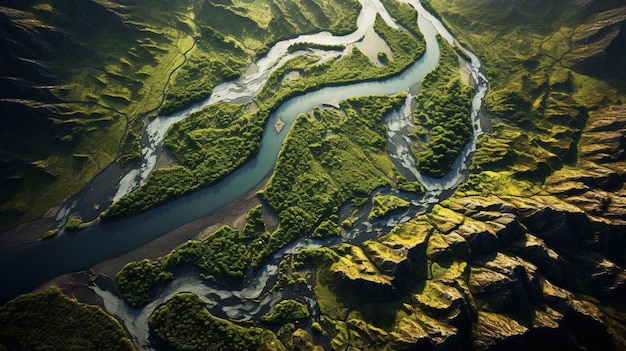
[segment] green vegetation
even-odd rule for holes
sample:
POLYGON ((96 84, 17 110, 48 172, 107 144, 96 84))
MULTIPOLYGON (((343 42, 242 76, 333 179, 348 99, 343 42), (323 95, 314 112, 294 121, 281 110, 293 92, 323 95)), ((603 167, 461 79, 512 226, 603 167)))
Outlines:
POLYGON ((335 236, 341 236, 342 232, 340 227, 337 223, 338 219, 337 215, 332 215, 329 219, 321 222, 319 226, 316 227, 311 236, 315 238, 323 238, 335 236))
POLYGON ((83 223, 81 218, 79 217, 73 217, 69 219, 66 224, 65 229, 70 232, 74 231, 78 231, 83 223))
POLYGON ((286 350, 271 331, 253 327, 242 327, 228 321, 215 317, 208 311, 200 298, 192 293, 182 293, 175 296, 166 303, 155 310, 149 320, 150 326, 156 335, 173 348, 179 350, 286 350))
POLYGON ((78 350, 84 351, 91 350, 135 350, 120 324, 113 318, 105 313, 98 307, 79 304, 61 293, 57 288, 51 288, 40 292, 23 295, 0 307, 0 349, 11 350, 53 351, 78 350))
POLYGON ((283 300, 276 304, 276 305, 271 313, 266 315, 261 318, 262 321, 271 323, 282 322, 290 320, 308 318, 310 314, 306 305, 298 301, 294 300, 283 300))
POLYGON ((338 85, 356 81, 373 80, 398 74, 422 55, 425 49, 423 38, 417 39, 405 32, 391 29, 379 17, 374 28, 384 38, 392 49, 394 60, 384 67, 378 66, 356 48, 346 57, 340 60, 333 60, 317 65, 318 57, 308 55, 300 56, 289 61, 270 76, 267 83, 255 99, 259 108, 254 111, 246 111, 246 106, 226 103, 220 103, 193 114, 170 129, 166 137, 165 143, 172 152, 180 165, 175 167, 157 169, 152 172, 144 185, 119 200, 102 213, 103 218, 124 215, 145 210, 213 183, 242 165, 258 152, 262 131, 271 111, 289 98, 325 86, 338 85), (283 81, 284 75, 293 71, 301 72, 301 78, 283 81))
POLYGON ((203 240, 195 240, 189 241, 175 249, 167 255, 154 260, 145 260, 128 263, 117 275, 117 281, 124 297, 128 303, 134 306, 141 306, 148 302, 150 297, 150 291, 173 277, 172 271, 176 266, 193 265, 203 269, 205 279, 241 279, 248 270, 255 267, 252 261, 255 254, 261 250, 264 244, 269 238, 269 233, 265 231, 265 226, 262 219, 261 206, 257 206, 250 211, 247 216, 248 221, 245 226, 243 232, 224 226, 203 240))
POLYGON ((172 273, 165 270, 166 266, 164 260, 154 260, 143 259, 145 260, 128 263, 117 275, 117 282, 122 292, 123 296, 130 305, 135 306, 140 306, 146 303, 149 299, 149 294, 151 289, 158 284, 162 284, 173 277, 172 273))
POLYGON ((346 48, 342 45, 328 45, 306 42, 295 43, 290 45, 287 52, 292 53, 301 50, 317 49, 321 50, 334 51, 342 51, 346 48))
POLYGON ((60 229, 52 229, 47 231, 42 235, 43 240, 44 239, 50 239, 56 237, 60 231, 58 230, 60 229))
POLYGON ((441 58, 436 69, 427 74, 423 81, 420 93, 417 97, 417 106, 414 114, 414 118, 418 127, 416 134, 421 142, 418 149, 414 151, 416 155, 418 171, 433 177, 442 177, 451 170, 452 164, 463 148, 470 140, 472 136, 472 129, 470 119, 470 110, 473 90, 462 83, 459 73, 458 60, 455 51, 446 43, 441 43, 441 58))
POLYGON ((337 211, 339 206, 350 199, 365 197, 376 187, 393 184, 396 172, 386 152, 386 137, 383 119, 387 112, 400 107, 404 101, 403 94, 391 97, 369 97, 353 99, 341 103, 342 113, 333 109, 316 109, 311 116, 302 115, 298 117, 282 147, 274 173, 268 185, 260 194, 263 199, 278 212, 280 226, 271 236, 269 241, 257 258, 260 259, 277 250, 295 238, 311 233, 320 223, 337 211))
POLYGON ((382 217, 395 211, 408 208, 410 204, 409 202, 396 196, 392 195, 377 195, 372 199, 373 206, 368 218, 370 220, 382 217))
POLYGON ((178 167, 154 169, 143 186, 117 201, 101 214, 103 218, 139 212, 215 182, 246 162, 256 153, 259 147, 263 124, 266 118, 256 115, 244 114, 244 106, 224 103, 220 103, 193 114, 179 123, 173 125, 164 141, 180 165, 178 167))

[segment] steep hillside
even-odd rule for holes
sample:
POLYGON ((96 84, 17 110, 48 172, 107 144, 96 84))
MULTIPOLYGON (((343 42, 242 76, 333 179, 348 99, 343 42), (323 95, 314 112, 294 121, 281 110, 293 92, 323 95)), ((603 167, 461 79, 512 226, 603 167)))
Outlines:
POLYGON ((168 76, 180 56, 177 39, 178 31, 157 19, 143 15, 130 4, 90 1, 79 2, 57 1, 42 3, 31 1, 14 1, 0 8, 1 44, 5 53, 0 60, 0 114, 3 124, 0 148, 2 156, 1 195, 2 210, 0 229, 43 215, 47 210, 78 190, 95 174, 115 158, 119 143, 129 122, 141 115, 158 107, 168 76))
POLYGON ((0 8, 0 45, 7 54, 0 57, 0 118, 3 123, 0 140, 0 229, 6 229, 18 223, 39 217, 84 186, 94 175, 117 157, 123 163, 138 157, 144 119, 158 112, 169 113, 209 96, 213 86, 222 81, 236 77, 257 54, 265 51, 272 42, 302 33, 323 30, 344 33, 354 29, 359 8, 358 1, 309 1, 296 5, 290 2, 268 0, 255 2, 194 0, 140 2, 129 0, 106 1, 92 0, 79 2, 60 0, 46 1, 6 1, 0 8))

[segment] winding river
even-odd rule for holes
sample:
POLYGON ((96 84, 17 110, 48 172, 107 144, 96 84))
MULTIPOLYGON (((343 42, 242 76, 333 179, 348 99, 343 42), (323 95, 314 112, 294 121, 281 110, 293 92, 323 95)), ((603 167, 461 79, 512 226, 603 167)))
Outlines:
MULTIPOLYGON (((439 58, 438 34, 453 45, 459 46, 452 36, 438 20, 424 9, 417 0, 403 0, 418 11, 418 24, 425 38, 427 47, 423 56, 400 75, 383 81, 351 84, 346 86, 325 88, 290 99, 279 107, 270 117, 262 137, 260 151, 255 158, 218 183, 165 205, 131 217, 98 224, 74 235, 63 235, 53 240, 39 242, 0 252, 0 273, 10 285, 2 288, 0 303, 29 290, 52 278, 65 273, 83 270, 140 246, 182 225, 215 212, 248 192, 271 174, 280 148, 296 116, 325 103, 335 104, 347 98, 374 94, 393 94, 405 91, 420 83, 423 77, 436 66, 439 58), (286 124, 279 134, 273 127, 279 115, 286 124)), ((368 205, 357 214, 358 219, 354 228, 346 237, 321 240, 300 239, 279 251, 240 287, 222 286, 217 283, 208 284, 192 273, 179 276, 165 286, 157 297, 141 309, 131 308, 112 294, 97 287, 92 288, 103 298, 107 310, 123 321, 138 349, 153 350, 147 321, 149 316, 156 307, 178 292, 191 291, 202 297, 215 315, 239 319, 254 319, 267 312, 277 302, 291 294, 287 291, 267 293, 276 277, 278 264, 285 255, 305 248, 330 245, 343 241, 357 243, 384 233, 394 226, 429 210, 432 206, 451 194, 455 188, 465 180, 477 139, 482 132, 479 115, 488 84, 479 61, 473 53, 461 48, 472 60, 463 63, 470 72, 475 89, 471 112, 474 136, 456 160, 452 171, 442 179, 431 179, 420 174, 415 167, 406 134, 412 127, 410 119, 410 94, 403 108, 389 115, 386 119, 390 156, 402 173, 411 175, 425 186, 427 192, 420 194, 403 193, 390 189, 377 189, 376 193, 394 193, 410 201, 411 207, 404 212, 383 220, 367 221, 368 205)), ((328 33, 302 36, 278 43, 237 81, 224 83, 215 88, 210 99, 174 115, 158 118, 148 126, 141 164, 125 175, 117 188, 117 198, 143 182, 155 165, 165 132, 171 124, 208 105, 220 101, 246 101, 256 94, 273 71, 297 53, 287 54, 287 47, 296 42, 307 42, 348 45, 356 43, 373 24, 378 13, 390 26, 398 27, 379 0, 360 0, 362 7, 356 32, 346 36, 333 36, 328 33)), ((74 202, 60 212, 60 217, 67 216, 80 207, 74 202)), ((316 311, 315 301, 306 295, 302 298, 308 302, 312 311, 316 311)), ((317 52, 322 58, 340 54, 340 52, 317 52)))

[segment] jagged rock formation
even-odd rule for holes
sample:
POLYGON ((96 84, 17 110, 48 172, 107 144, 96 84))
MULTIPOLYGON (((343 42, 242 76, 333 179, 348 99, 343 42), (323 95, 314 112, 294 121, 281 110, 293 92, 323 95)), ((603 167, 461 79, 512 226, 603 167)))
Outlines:
POLYGON ((587 20, 576 27, 574 33, 571 38, 571 49, 564 57, 565 61, 569 63, 572 67, 588 72, 598 74, 606 74, 606 72, 619 68, 618 65, 623 64, 626 53, 626 8, 622 7, 615 8, 611 8, 610 3, 603 6, 609 5, 607 10, 602 11, 599 2, 592 3, 588 2, 583 8, 589 9, 592 14, 587 20))
MULTIPOLYGON (((454 350, 472 347, 479 350, 524 349, 530 344, 545 350, 544 343, 573 350, 583 348, 599 350, 612 349, 624 326, 616 328, 609 322, 613 317, 606 314, 597 306, 605 306, 582 299, 570 291, 598 298, 603 301, 618 300, 626 295, 626 266, 600 250, 605 239, 596 233, 591 215, 548 194, 527 198, 512 196, 476 196, 455 199, 434 210, 432 214, 420 216, 407 226, 419 229, 417 236, 429 244, 419 257, 401 254, 405 266, 412 266, 411 275, 419 277, 421 273, 415 269, 420 261, 428 262, 429 270, 425 282, 409 289, 411 298, 404 299, 403 316, 394 326, 386 340, 399 348, 447 349, 454 350)), ((331 271, 341 276, 342 286, 359 295, 379 298, 390 294, 390 287, 399 288, 388 262, 397 262, 398 251, 386 249, 371 250, 382 244, 368 244, 365 253, 352 246, 350 250, 358 256, 342 255, 341 263, 332 265, 331 271), (359 269, 359 276, 349 274, 359 269)), ((605 222, 606 228, 623 237, 620 221, 605 222)), ((612 241, 613 248, 622 252, 626 249, 626 244, 612 241)), ((406 246, 398 245, 400 252, 408 252, 406 246)), ((393 241, 383 237, 383 242, 393 241)))
MULTIPOLYGON (((353 247, 351 252, 359 252, 358 261, 349 259, 331 267, 336 277, 341 276, 341 286, 359 296, 377 300, 392 296, 402 302, 402 307, 395 312, 396 320, 383 340, 396 349, 496 350, 555 349, 574 350, 622 350, 626 348, 626 319, 621 303, 626 295, 626 188, 624 108, 619 104, 605 108, 590 111, 586 125, 577 132, 575 126, 565 149, 577 156, 576 162, 568 162, 566 155, 548 151, 559 140, 528 144, 529 139, 517 142, 508 133, 513 133, 519 138, 538 138, 529 132, 505 130, 502 135, 488 135, 484 148, 478 150, 476 172, 458 194, 432 211, 397 227, 388 234, 374 241, 364 242, 362 251, 353 247), (555 159, 544 169, 531 172, 519 171, 548 158, 555 159), (549 175, 536 186, 525 180, 541 174, 549 175), (369 285, 362 284, 363 276, 349 276, 356 268, 366 277, 369 285), (491 164, 487 154, 495 149, 503 151, 495 153, 496 162, 491 164), (506 170, 497 172, 486 169, 499 166, 506 170)), ((550 124, 535 120, 550 128, 567 123, 553 119, 550 124)), ((578 107, 561 116, 577 116, 576 110, 587 114, 586 109, 578 107)), ((366 321, 378 325, 376 319, 366 321)))

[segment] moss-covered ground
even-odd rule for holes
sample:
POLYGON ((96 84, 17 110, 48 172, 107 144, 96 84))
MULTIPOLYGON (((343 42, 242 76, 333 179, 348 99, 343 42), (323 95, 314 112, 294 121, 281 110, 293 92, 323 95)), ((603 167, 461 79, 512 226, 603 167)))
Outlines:
POLYGON ((416 38, 403 31, 391 29, 379 17, 374 28, 388 43, 393 53, 394 60, 382 67, 377 65, 355 47, 347 57, 319 63, 319 58, 311 55, 299 56, 289 61, 272 74, 261 91, 255 98, 258 108, 251 111, 243 105, 221 103, 207 107, 172 127, 166 137, 166 143, 180 164, 175 167, 154 170, 144 185, 118 201, 103 213, 103 217, 109 217, 141 211, 213 183, 227 175, 253 157, 258 151, 263 128, 272 111, 289 98, 326 86, 340 85, 357 81, 364 81, 380 79, 398 74, 421 56, 426 48, 422 37, 416 38), (299 72, 301 76, 297 79, 283 80, 285 75, 293 71, 299 72))
MULTIPOLYGON (((579 147, 600 147, 590 139, 578 144, 590 116, 601 118, 609 107, 618 107, 624 93, 600 78, 569 66, 570 39, 582 15, 577 7, 564 1, 512 2, 454 1, 429 0, 426 5, 436 10, 459 39, 481 58, 491 81, 485 114, 493 129, 479 141, 468 180, 448 199, 424 214, 398 225, 388 233, 358 245, 349 243, 301 251, 282 260, 275 289, 307 290, 311 279, 315 279, 312 293, 321 314, 308 324, 306 306, 293 298, 281 302, 259 322, 231 321, 213 317, 199 297, 182 293, 158 308, 149 321, 155 335, 173 349, 257 349, 298 350, 328 348, 333 350, 458 349, 507 349, 510 345, 538 349, 620 349, 624 346, 623 279, 623 206, 623 157, 620 150, 609 150, 600 159, 607 168, 589 165, 589 155, 579 153, 579 147)), ((299 237, 341 235, 337 213, 342 203, 363 204, 372 191, 381 186, 398 186, 402 181, 386 155, 383 115, 402 104, 403 96, 352 99, 335 108, 318 109, 297 118, 282 149, 272 178, 260 196, 278 215, 280 226, 270 233, 262 222, 260 206, 250 212, 242 232, 226 227, 200 241, 189 242, 161 259, 130 263, 117 276, 126 300, 135 306, 146 303, 155 287, 172 278, 174 266, 191 264, 202 268, 204 278, 236 281, 262 263, 274 252, 299 237)), ((240 118, 237 107, 215 106, 216 120, 200 114, 194 117, 208 129, 225 129, 240 118)), ((447 89, 462 94, 457 82, 443 79, 432 83, 438 95, 418 100, 422 107, 447 89)), ((441 108, 461 100, 443 96, 433 110, 446 114, 441 108)), ((435 137, 434 128, 416 133, 426 146, 435 137)), ((427 124, 431 116, 418 113, 417 120, 427 124)), ((171 149, 185 151, 172 140, 171 149)), ((607 142, 618 146, 619 135, 607 142)), ((591 132, 602 132, 608 126, 602 125, 591 132)), ((290 67, 304 67, 296 59, 290 67)))
POLYGON ((68 5, 63 1, 54 0, 44 4, 29 0, 8 6, 2 24, 17 37, 4 37, 12 53, 6 56, 1 75, 16 86, 3 93, 2 109, 7 127, 1 130, 2 168, 0 190, 0 230, 44 215, 48 210, 79 190, 97 173, 116 158, 125 163, 140 157, 139 144, 145 117, 154 115, 157 110, 167 113, 209 96, 216 83, 239 76, 242 69, 256 57, 262 55, 274 42, 300 34, 327 30, 341 35, 354 31, 360 6, 355 0, 337 2, 324 0, 295 3, 287 1, 209 1, 189 0, 173 2, 151 1, 138 4, 121 1, 68 5), (13 45, 22 41, 25 46, 13 45), (32 62, 36 69, 28 68, 32 62))
POLYGON ((285 350, 284 346, 278 341, 275 334, 268 330, 252 327, 243 327, 226 320, 215 317, 207 310, 202 300, 197 296, 190 293, 182 293, 175 296, 166 303, 158 308, 150 317, 150 326, 157 336, 164 341, 171 347, 178 350, 285 350))
POLYGON ((0 307, 0 350, 106 350, 131 351, 135 349, 120 323, 97 307, 80 304, 64 295, 57 288, 52 288, 43 291, 21 296, 0 307))

